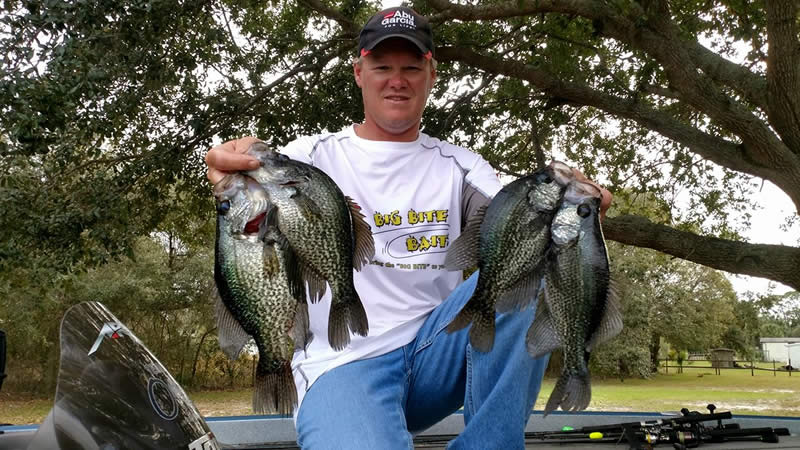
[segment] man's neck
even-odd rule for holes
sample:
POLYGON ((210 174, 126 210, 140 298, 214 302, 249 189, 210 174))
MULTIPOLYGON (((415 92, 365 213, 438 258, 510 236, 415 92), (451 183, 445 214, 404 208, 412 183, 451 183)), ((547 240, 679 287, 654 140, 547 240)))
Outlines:
POLYGON ((403 132, 399 133, 391 133, 376 126, 370 126, 366 124, 355 124, 355 134, 362 139, 376 141, 403 142, 414 142, 419 136, 419 126, 414 126, 403 132))

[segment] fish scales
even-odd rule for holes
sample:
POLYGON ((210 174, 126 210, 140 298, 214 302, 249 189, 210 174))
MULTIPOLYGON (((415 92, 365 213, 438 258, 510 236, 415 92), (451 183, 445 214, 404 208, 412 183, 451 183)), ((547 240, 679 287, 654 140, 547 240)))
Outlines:
POLYGON ((274 227, 265 223, 271 206, 262 188, 254 181, 236 173, 227 177, 214 188, 218 203, 218 213, 215 248, 215 279, 222 304, 217 306, 220 343, 230 356, 237 356, 246 341, 243 337, 253 337, 259 354, 253 398, 253 408, 257 413, 290 414, 298 402, 291 369, 291 359, 295 344, 290 334, 295 322, 298 303, 296 293, 297 287, 292 285, 288 273, 292 271, 292 255, 285 240, 274 227), (261 223, 256 229, 248 230, 247 224, 260 219, 261 223), (240 336, 237 342, 226 342, 230 336, 240 336))
POLYGON ((285 235, 300 261, 302 275, 308 284, 312 303, 318 301, 326 290, 326 281, 331 290, 331 307, 329 315, 328 341, 334 349, 341 350, 349 344, 351 332, 363 336, 368 334, 368 322, 364 308, 353 284, 353 269, 358 270, 374 256, 374 245, 369 228, 358 211, 358 207, 343 194, 333 180, 317 167, 289 159, 258 142, 247 151, 262 163, 262 168, 249 172, 269 193, 270 198, 277 208, 278 228, 285 235))
POLYGON ((591 385, 588 365, 591 349, 597 344, 609 339, 620 332, 622 325, 618 304, 610 287, 610 278, 608 258, 599 218, 600 195, 598 190, 589 184, 575 181, 569 184, 561 205, 552 222, 551 235, 554 244, 548 260, 545 274, 544 293, 536 318, 529 331, 527 346, 533 357, 539 356, 559 347, 563 349, 564 365, 560 376, 544 410, 546 415, 559 407, 572 411, 586 409, 591 399, 591 385))
POLYGON ((554 174, 549 167, 526 177, 521 178, 504 187, 494 198, 486 210, 479 228, 466 228, 464 240, 454 243, 454 253, 458 253, 462 242, 470 239, 469 233, 480 232, 477 264, 479 271, 475 292, 463 309, 448 327, 449 333, 463 328, 471 323, 470 342, 474 348, 486 352, 493 347, 494 336, 495 310, 504 311, 524 308, 532 301, 540 284, 541 271, 540 262, 549 243, 549 223, 562 191, 563 187, 554 181, 554 174))

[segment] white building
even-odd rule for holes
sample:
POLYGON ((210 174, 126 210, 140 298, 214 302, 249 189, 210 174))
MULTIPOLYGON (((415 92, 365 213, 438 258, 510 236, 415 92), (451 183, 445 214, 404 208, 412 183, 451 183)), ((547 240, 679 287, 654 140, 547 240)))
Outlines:
POLYGON ((800 337, 784 337, 782 338, 761 338, 760 340, 764 361, 773 361, 782 362, 786 364, 790 363, 796 367, 800 366, 800 337))

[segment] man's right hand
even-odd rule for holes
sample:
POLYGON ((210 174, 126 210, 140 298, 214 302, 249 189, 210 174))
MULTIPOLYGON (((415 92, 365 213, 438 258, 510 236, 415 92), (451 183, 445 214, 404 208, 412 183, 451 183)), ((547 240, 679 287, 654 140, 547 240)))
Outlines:
POLYGON ((251 144, 261 141, 255 137, 247 136, 239 139, 228 141, 218 146, 211 148, 207 153, 205 157, 205 161, 208 167, 207 178, 214 184, 218 183, 224 176, 231 172, 250 170, 258 168, 260 164, 256 159, 246 153, 251 144))

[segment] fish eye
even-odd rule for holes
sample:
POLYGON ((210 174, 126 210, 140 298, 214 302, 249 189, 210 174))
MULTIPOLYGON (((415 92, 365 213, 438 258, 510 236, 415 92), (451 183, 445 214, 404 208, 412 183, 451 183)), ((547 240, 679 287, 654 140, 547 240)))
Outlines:
POLYGON ((224 215, 229 211, 230 207, 230 201, 228 200, 224 200, 220 202, 219 202, 217 206, 217 211, 220 215, 224 215))
POLYGON ((590 205, 582 204, 577 207, 577 213, 580 217, 585 218, 591 215, 591 209, 590 205))

